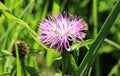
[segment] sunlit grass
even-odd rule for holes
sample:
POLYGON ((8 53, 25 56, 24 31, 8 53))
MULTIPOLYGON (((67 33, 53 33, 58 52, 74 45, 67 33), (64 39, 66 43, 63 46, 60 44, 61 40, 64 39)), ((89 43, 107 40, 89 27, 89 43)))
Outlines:
POLYGON ((6 76, 4 75, 13 76, 62 76, 66 75, 75 76, 114 76, 119 76, 120 74, 120 68, 119 70, 120 64, 120 30, 119 32, 120 24, 120 14, 119 16, 120 8, 119 10, 120 4, 120 0, 112 1, 114 0, 59 0, 25 0, 2 0, 0 3, 0 76, 6 76), (73 51, 68 52, 68 51, 64 52, 64 54, 61 54, 60 51, 56 51, 56 48, 50 48, 39 41, 38 34, 40 30, 38 25, 44 21, 44 18, 47 18, 47 15, 55 15, 59 13, 68 13, 72 15, 74 15, 81 16, 85 22, 87 22, 89 28, 87 32, 86 39, 79 44, 77 43, 73 43, 71 47, 73 51), (21 40, 28 44, 30 52, 25 57, 22 61, 20 57, 19 56, 19 47, 15 44, 16 53, 16 57, 13 57, 11 52, 13 44, 16 43, 17 40, 21 40), (103 61, 103 60, 107 58, 105 57, 108 56, 107 60, 103 61), (103 62, 108 61, 105 63, 103 62), (108 58, 111 57, 111 59, 108 58))

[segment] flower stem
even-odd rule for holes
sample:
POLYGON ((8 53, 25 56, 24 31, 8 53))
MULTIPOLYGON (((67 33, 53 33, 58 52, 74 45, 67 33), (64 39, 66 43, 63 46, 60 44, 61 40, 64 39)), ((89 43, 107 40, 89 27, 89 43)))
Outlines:
POLYGON ((67 62, 66 52, 65 50, 63 54, 62 52, 62 76, 65 76, 67 67, 67 63, 66 60, 67 62))

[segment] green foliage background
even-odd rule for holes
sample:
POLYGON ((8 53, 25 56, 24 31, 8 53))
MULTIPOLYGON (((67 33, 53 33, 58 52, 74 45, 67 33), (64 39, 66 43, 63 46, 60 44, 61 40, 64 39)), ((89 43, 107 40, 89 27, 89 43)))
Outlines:
MULTIPOLYGON (((87 36, 85 40, 86 41, 81 44, 73 44, 72 49, 73 47, 74 51, 66 54, 65 59, 67 66, 67 72, 74 72, 70 75, 75 76, 76 70, 80 69, 82 69, 78 67, 82 61, 84 57, 89 50, 92 45, 92 43, 96 40, 99 31, 103 25, 110 12, 113 8, 115 4, 115 3, 120 0, 2 0, 0 3, 0 75, 3 76, 5 75, 18 76, 61 76, 64 71, 61 69, 62 67, 61 65, 63 61, 60 52, 56 52, 54 48, 50 48, 42 44, 38 39, 37 34, 40 30, 38 24, 43 21, 46 16, 50 14, 54 14, 54 15, 61 12, 63 13, 67 12, 71 14, 81 16, 88 24, 89 29, 87 32, 87 36), (19 63, 19 57, 15 58, 11 55, 11 48, 14 42, 18 41, 16 40, 22 40, 27 43, 30 49, 30 52, 26 57, 24 61, 24 65, 19 63), (68 60, 66 59, 68 56, 68 60)), ((85 76, 115 76, 120 76, 120 13, 115 20, 115 21, 110 30, 109 33, 105 39, 95 57, 92 65, 88 73, 87 70, 85 76)))

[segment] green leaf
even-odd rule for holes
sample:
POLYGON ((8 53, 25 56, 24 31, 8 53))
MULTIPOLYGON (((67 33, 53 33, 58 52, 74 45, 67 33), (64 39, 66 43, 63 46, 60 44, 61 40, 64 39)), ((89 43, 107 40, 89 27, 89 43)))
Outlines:
POLYGON ((10 75, 11 76, 16 76, 17 72, 16 67, 16 63, 11 70, 10 75))
POLYGON ((16 67, 17 71, 17 76, 22 76, 22 70, 21 65, 21 61, 19 57, 20 57, 19 54, 18 46, 16 42, 15 44, 15 48, 16 56, 16 65, 17 69, 16 67))
POLYGON ((2 73, 4 74, 0 74, 0 76, 9 76, 11 74, 9 73, 2 73))
POLYGON ((41 20, 45 20, 44 19, 46 16, 48 8, 49 2, 49 0, 47 0, 43 11, 41 17, 40 21, 41 20))
POLYGON ((94 29, 94 37, 98 36, 97 35, 98 29, 98 23, 97 10, 97 2, 98 4, 97 0, 93 0, 93 10, 92 14, 93 12, 93 17, 94 29))
POLYGON ((73 50, 78 49, 81 47, 89 45, 93 43, 94 39, 89 39, 84 41, 83 40, 80 44, 76 43, 78 44, 75 43, 71 46, 73 50))
POLYGON ((4 50, 0 49, 0 56, 5 56, 3 55, 7 56, 11 56, 12 55, 11 52, 7 51, 9 50, 4 50))
POLYGON ((120 59, 118 62, 111 70, 108 74, 107 76, 119 76, 120 74, 120 59))
POLYGON ((78 67, 73 56, 70 54, 68 54, 67 58, 68 56, 68 68, 71 68, 69 69, 71 73, 73 73, 74 76, 78 75, 77 74, 78 67))
POLYGON ((2 10, 3 14, 8 18, 19 23, 19 24, 24 25, 31 33, 32 31, 32 35, 33 34, 36 36, 35 30, 34 32, 27 23, 20 19, 14 16, 8 12, 4 10, 2 10))
POLYGON ((76 76, 77 75, 77 71, 78 67, 73 56, 68 52, 66 51, 65 50, 62 56, 62 66, 63 70, 62 68, 63 74, 64 75, 65 75, 67 71, 70 75, 76 76))
POLYGON ((47 53, 46 58, 47 66, 51 66, 55 58, 61 57, 60 56, 60 52, 55 51, 55 49, 50 49, 52 50, 48 50, 47 53))
POLYGON ((0 11, 1 9, 8 10, 8 9, 1 1, 0 3, 0 11))
POLYGON ((59 13, 60 9, 59 2, 59 0, 54 0, 53 3, 52 14, 54 14, 54 15, 59 13))
POLYGON ((52 67, 57 70, 60 66, 62 63, 62 57, 58 57, 60 58, 56 58, 54 59, 52 65, 51 63, 51 67, 52 67))
POLYGON ((111 40, 110 40, 106 38, 104 41, 111 45, 112 45, 117 48, 120 49, 120 45, 111 40))
POLYGON ((28 72, 31 76, 40 76, 36 69, 32 67, 28 66, 25 67, 28 72))

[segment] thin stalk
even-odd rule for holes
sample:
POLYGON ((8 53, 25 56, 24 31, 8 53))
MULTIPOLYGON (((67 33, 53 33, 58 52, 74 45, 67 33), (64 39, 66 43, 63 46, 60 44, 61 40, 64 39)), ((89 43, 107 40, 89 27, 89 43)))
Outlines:
POLYGON ((90 67, 88 74, 88 76, 91 76, 92 67, 90 67))
POLYGON ((22 72, 20 60, 19 56, 18 47, 16 43, 15 43, 16 55, 16 62, 17 72, 17 76, 22 76, 22 72))
POLYGON ((60 0, 54 0, 53 3, 52 10, 52 14, 55 15, 59 13, 60 11, 60 4, 59 6, 60 0))
POLYGON ((66 56, 65 51, 62 55, 62 76, 65 76, 66 72, 67 65, 66 64, 66 58, 65 54, 66 56))
POLYGON ((98 21, 97 8, 97 0, 93 0, 93 17, 94 29, 94 37, 96 37, 97 36, 98 28, 97 29, 98 25, 98 21))
POLYGON ((67 1, 68 0, 63 0, 62 4, 61 5, 60 11, 63 12, 64 12, 65 5, 67 1))
POLYGON ((96 74, 95 72, 96 75, 94 76, 101 76, 100 65, 100 56, 101 55, 97 54, 95 62, 95 66, 96 74))
POLYGON ((49 0, 47 0, 45 5, 41 16, 40 21, 44 20, 44 19, 46 16, 48 8, 49 2, 49 0))
MULTIPOLYGON (((97 9, 98 1, 97 0, 93 0, 93 16, 94 30, 94 38, 98 37, 97 36, 98 28, 98 18, 97 9)), ((95 62, 95 72, 96 70, 95 74, 97 74, 94 76, 101 76, 100 73, 101 75, 100 70, 100 62, 99 64, 100 61, 99 54, 97 54, 95 62)))
POLYGON ((120 49, 120 44, 117 43, 113 41, 106 38, 104 41, 109 44, 119 49, 120 49))

